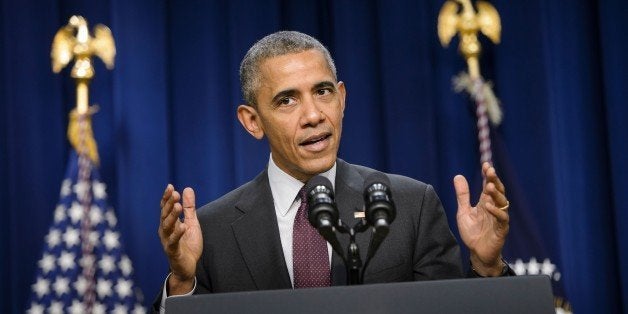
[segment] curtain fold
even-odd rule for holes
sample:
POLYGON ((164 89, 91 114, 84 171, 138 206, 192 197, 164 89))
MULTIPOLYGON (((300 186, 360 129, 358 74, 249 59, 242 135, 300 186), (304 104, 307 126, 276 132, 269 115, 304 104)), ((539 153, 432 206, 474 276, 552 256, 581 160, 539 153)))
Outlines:
POLYGON ((608 163, 609 163, 611 182, 610 191, 612 198, 611 214, 614 219, 616 236, 614 251, 619 265, 620 285, 624 311, 628 311, 628 271, 625 266, 628 265, 628 232, 622 223, 628 221, 628 193, 628 184, 626 180, 628 176, 628 147, 625 143, 628 138, 628 128, 624 126, 625 120, 628 115, 628 90, 627 86, 628 78, 628 63, 625 59, 625 50, 628 44, 621 40, 628 28, 625 21, 628 14, 628 3, 623 2, 615 3, 603 1, 598 4, 598 18, 600 25, 598 36, 601 48, 602 86, 606 117, 605 131, 609 155, 608 163))

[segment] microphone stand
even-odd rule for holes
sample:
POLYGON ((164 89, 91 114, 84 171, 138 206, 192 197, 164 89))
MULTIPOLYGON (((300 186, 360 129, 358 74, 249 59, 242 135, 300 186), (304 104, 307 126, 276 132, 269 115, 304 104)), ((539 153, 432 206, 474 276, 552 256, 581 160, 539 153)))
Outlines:
POLYGON ((363 274, 361 274, 362 262, 359 252, 359 248, 356 243, 356 234, 364 232, 368 229, 368 225, 361 219, 352 229, 350 227, 339 219, 338 227, 336 229, 341 233, 349 235, 350 242, 347 251, 347 256, 341 255, 345 263, 347 269, 348 285, 359 285, 363 283, 363 274))

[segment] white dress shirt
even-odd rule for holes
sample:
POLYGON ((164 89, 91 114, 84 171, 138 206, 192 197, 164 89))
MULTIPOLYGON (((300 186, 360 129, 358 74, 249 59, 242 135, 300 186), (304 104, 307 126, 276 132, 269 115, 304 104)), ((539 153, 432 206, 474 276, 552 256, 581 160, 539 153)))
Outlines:
MULTIPOLYGON (((281 243, 287 268, 292 285, 294 286, 292 249, 293 225, 298 209, 301 203, 298 193, 304 185, 304 183, 294 178, 279 168, 274 162, 271 154, 269 160, 267 172, 275 209, 281 243)), ((166 290, 169 274, 166 278, 164 285, 160 307, 160 313, 165 313, 165 301, 167 297, 191 296, 196 288, 196 277, 193 288, 188 294, 173 296, 168 296, 166 290)), ((332 187, 335 191, 336 163, 328 171, 319 174, 329 179, 332 184, 332 187)), ((332 250, 331 245, 327 243, 329 260, 331 266, 332 250)))

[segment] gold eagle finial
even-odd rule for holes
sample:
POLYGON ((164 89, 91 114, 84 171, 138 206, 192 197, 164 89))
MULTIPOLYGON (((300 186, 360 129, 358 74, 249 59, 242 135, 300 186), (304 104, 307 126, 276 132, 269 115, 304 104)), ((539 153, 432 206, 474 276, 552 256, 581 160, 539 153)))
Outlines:
POLYGON ((481 50, 481 46, 477 36, 477 32, 481 32, 496 44, 500 42, 501 28, 501 23, 499 15, 497 11, 490 3, 483 1, 476 1, 477 11, 476 13, 470 0, 450 0, 445 2, 439 13, 438 20, 438 34, 441 44, 446 48, 453 37, 460 32, 460 39, 459 50, 466 60, 469 68, 469 74, 472 78, 476 78, 480 76, 478 60, 481 50), (459 13, 460 6, 463 7, 459 13))
POLYGON ((72 16, 68 24, 60 29, 56 34, 53 40, 51 52, 52 66, 53 72, 58 73, 73 59, 77 59, 72 72, 72 77, 77 78, 93 78, 93 67, 91 67, 91 61, 86 61, 93 55, 100 57, 108 69, 114 68, 114 61, 116 53, 115 43, 110 30, 106 25, 99 24, 94 27, 94 37, 90 36, 86 20, 80 16, 72 16))
POLYGON ((68 24, 60 28, 54 36, 51 51, 52 68, 53 72, 58 73, 74 59, 75 63, 70 74, 75 79, 77 88, 77 108, 70 113, 70 122, 68 128, 68 139, 78 154, 86 156, 98 165, 99 160, 96 142, 94 138, 91 123, 91 115, 96 111, 96 107, 89 108, 88 84, 95 74, 91 59, 93 55, 98 56, 104 63, 108 69, 113 69, 116 52, 115 44, 110 29, 106 26, 99 24, 94 27, 94 37, 90 36, 87 22, 82 16, 72 16, 69 20, 68 24))

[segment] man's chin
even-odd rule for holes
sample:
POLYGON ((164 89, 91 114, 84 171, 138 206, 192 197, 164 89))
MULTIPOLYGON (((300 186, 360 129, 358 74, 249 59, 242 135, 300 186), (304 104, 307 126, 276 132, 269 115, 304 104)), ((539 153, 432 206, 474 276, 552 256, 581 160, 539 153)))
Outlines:
POLYGON ((327 171, 332 168, 336 161, 336 156, 330 156, 328 157, 322 158, 308 162, 304 167, 306 171, 310 176, 314 176, 327 171))

